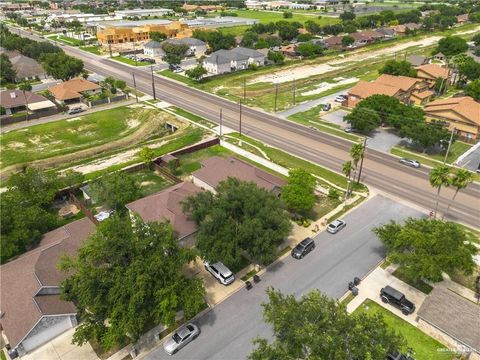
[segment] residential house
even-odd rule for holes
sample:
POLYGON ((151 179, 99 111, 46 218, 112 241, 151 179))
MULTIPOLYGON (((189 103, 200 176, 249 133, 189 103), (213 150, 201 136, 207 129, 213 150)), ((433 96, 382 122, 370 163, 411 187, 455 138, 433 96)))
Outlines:
POLYGON ((429 61, 428 57, 421 55, 409 55, 406 59, 406 61, 410 63, 411 65, 415 67, 427 64, 429 63, 429 61))
POLYGON ((1 107, 5 108, 5 115, 11 115, 16 113, 20 111, 24 111, 28 109, 29 112, 38 113, 56 108, 56 106, 53 102, 42 96, 29 91, 25 91, 25 95, 22 90, 8 90, 0 92, 0 101, 1 107))
POLYGON ((192 179, 194 184, 201 188, 214 192, 219 183, 231 177, 238 178, 239 180, 253 182, 260 188, 279 194, 281 188, 286 182, 282 179, 275 176, 234 157, 224 158, 215 156, 206 159, 202 161, 202 168, 192 173, 192 179))
POLYGON ((377 32, 383 35, 383 38, 388 39, 394 38, 395 36, 395 32, 393 29, 384 27, 382 27, 375 30, 377 31, 377 32))
POLYGON ((470 140, 477 139, 480 132, 480 103, 468 96, 460 97, 436 100, 426 105, 424 109, 427 121, 439 121, 445 123, 450 131, 455 130, 456 134, 463 138, 470 140))
POLYGON ((280 51, 283 55, 291 57, 295 57, 299 55, 298 50, 298 45, 296 44, 287 44, 289 45, 282 46, 280 47, 280 51))
POLYGON ((154 57, 160 57, 165 55, 164 51, 163 51, 161 43, 153 40, 150 41, 143 45, 144 54, 147 55, 154 57))
POLYGON ((4 52, 9 59, 12 65, 12 68, 16 71, 16 76, 15 80, 18 82, 25 80, 45 79, 47 76, 41 64, 33 59, 23 55, 18 52, 14 51, 8 51, 4 52))
POLYGON ((228 73, 232 71, 247 69, 249 65, 253 64, 257 66, 262 66, 265 62, 265 55, 258 51, 242 47, 238 47, 231 50, 219 50, 214 52, 204 60, 203 65, 208 72, 212 74, 217 74, 228 73))
POLYGON ((429 89, 428 83, 427 83, 421 79, 402 76, 396 76, 385 74, 383 74, 373 82, 360 81, 351 89, 348 92, 346 103, 346 106, 353 107, 360 101, 372 95, 383 95, 392 96, 407 104, 413 103, 418 104, 422 104, 428 101, 433 94, 429 89))
POLYGON ((141 217, 144 222, 158 222, 169 221, 178 239, 185 245, 193 245, 194 235, 197 232, 198 228, 195 222, 187 217, 183 212, 182 207, 182 202, 188 197, 194 195, 203 190, 189 182, 182 182, 156 193, 137 200, 126 205, 131 217, 135 214, 141 217))
POLYGON ((188 12, 203 11, 210 12, 220 10, 224 9, 222 8, 224 7, 217 5, 203 5, 191 4, 187 4, 186 2, 182 5, 182 9, 187 11, 188 12))
POLYGON ((193 56, 200 57, 206 54, 207 48, 206 43, 198 39, 189 37, 179 38, 173 38, 165 40, 162 44, 167 43, 178 45, 184 45, 189 46, 185 56, 193 56))
POLYGON ((332 36, 324 40, 325 43, 327 48, 340 49, 342 49, 343 45, 342 44, 342 37, 338 36, 332 36))
POLYGON ((76 309, 73 303, 61 300, 61 283, 66 279, 67 274, 58 270, 57 264, 61 257, 65 255, 73 256, 95 229, 93 223, 86 217, 45 234, 38 247, 5 264, 0 267, 1 280, 1 301, 0 306, 1 312, 0 323, 12 351, 22 356, 54 338, 69 329, 77 325, 76 309))
POLYGON ((417 313, 418 319, 418 328, 427 334, 438 340, 449 348, 453 349, 461 354, 463 358, 471 360, 480 360, 480 306, 474 302, 466 298, 447 288, 436 286, 423 302, 417 313))
POLYGON ((456 16, 458 25, 462 25, 469 21, 469 14, 463 14, 456 16))
POLYGON ((438 53, 434 55, 433 54, 433 59, 439 61, 445 61, 447 59, 445 55, 441 52, 438 53))
POLYGON ((56 85, 48 89, 50 93, 54 96, 57 101, 65 103, 71 103, 78 102, 86 95, 94 95, 100 93, 102 89, 100 85, 89 81, 82 78, 75 78, 56 85))
POLYGON ((427 64, 414 67, 417 71, 417 77, 426 81, 433 87, 437 78, 450 79, 450 74, 449 69, 441 66, 437 64, 427 64))
POLYGON ((407 33, 407 31, 415 31, 421 28, 422 27, 420 24, 412 23, 406 23, 408 24, 397 25, 392 27, 396 34, 403 35, 407 33))

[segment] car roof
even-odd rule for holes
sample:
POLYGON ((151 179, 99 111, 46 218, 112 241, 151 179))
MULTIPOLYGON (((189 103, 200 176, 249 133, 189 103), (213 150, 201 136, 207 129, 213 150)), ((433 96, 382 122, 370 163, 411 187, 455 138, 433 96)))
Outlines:
POLYGON ((328 225, 330 225, 337 226, 344 223, 344 221, 339 219, 337 219, 335 220, 328 225))
POLYGON ((311 241, 312 243, 312 239, 310 238, 305 238, 305 239, 301 241, 298 245, 308 245, 311 241))
POLYGON ((182 337, 182 338, 188 334, 192 332, 185 326, 181 328, 176 332, 182 337))
POLYGON ((210 265, 213 266, 220 272, 225 276, 228 276, 232 274, 232 273, 223 263, 219 262, 215 263, 210 265))
POLYGON ((399 291, 395 289, 388 285, 382 289, 384 292, 396 299, 399 300, 405 295, 399 291))

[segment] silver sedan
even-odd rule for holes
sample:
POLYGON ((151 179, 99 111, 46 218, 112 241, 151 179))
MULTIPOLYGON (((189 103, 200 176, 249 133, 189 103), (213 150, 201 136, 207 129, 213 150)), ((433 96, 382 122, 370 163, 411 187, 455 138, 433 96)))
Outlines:
POLYGON ((164 343, 164 350, 170 355, 174 354, 186 345, 193 340, 197 338, 200 333, 200 329, 192 323, 186 325, 179 328, 173 335, 173 336, 164 343))

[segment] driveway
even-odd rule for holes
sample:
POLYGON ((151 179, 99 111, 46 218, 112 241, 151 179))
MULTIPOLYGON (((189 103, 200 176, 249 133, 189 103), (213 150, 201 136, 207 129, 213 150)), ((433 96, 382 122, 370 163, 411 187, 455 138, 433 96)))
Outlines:
MULTIPOLYGON (((283 292, 299 296, 317 288, 331 297, 340 298, 347 290, 347 285, 355 276, 364 277, 385 255, 383 246, 370 229, 393 219, 399 221, 411 216, 420 216, 419 212, 407 206, 395 202, 382 196, 377 195, 346 216, 347 227, 334 236, 322 231, 316 238, 316 249, 302 260, 295 260, 288 256, 272 265, 261 277, 261 282, 257 284, 249 291, 243 288, 197 320, 202 332, 198 339, 173 356, 174 359, 226 359, 233 360, 246 358, 252 349, 252 340, 258 336, 271 338, 271 327, 263 322, 261 303, 267 301, 266 292, 267 287, 273 287, 283 292)), ((170 359, 159 343, 158 348, 144 357, 148 359, 170 359)))
POLYGON ((348 124, 349 123, 343 121, 344 115, 345 117, 348 113, 348 112, 344 110, 339 110, 331 112, 322 115, 321 118, 324 120, 337 125, 341 126, 341 128, 345 128, 348 124))
POLYGON ((467 169, 473 171, 477 171, 478 168, 479 170, 480 162, 480 145, 477 144, 475 149, 462 159, 456 163, 459 166, 467 169))
POLYGON ((367 147, 372 149, 384 152, 389 153, 391 148, 395 146, 400 143, 403 139, 397 135, 385 129, 378 128, 372 136, 368 138, 367 143, 367 147))

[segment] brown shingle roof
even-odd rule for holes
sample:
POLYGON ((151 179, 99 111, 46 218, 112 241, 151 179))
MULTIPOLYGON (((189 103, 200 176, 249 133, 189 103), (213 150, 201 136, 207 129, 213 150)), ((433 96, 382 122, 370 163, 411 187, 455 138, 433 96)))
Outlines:
POLYGON ((434 93, 433 91, 427 90, 425 91, 416 93, 412 93, 412 96, 414 96, 420 99, 425 99, 433 95, 434 93))
MULTIPOLYGON (((445 79, 448 78, 449 70, 437 64, 427 64, 416 67, 417 71, 424 72, 430 77, 436 79, 441 77, 445 79)), ((422 77, 422 75, 418 73, 417 77, 422 77)))
POLYGON ((78 249, 94 230, 94 225, 87 217, 68 224, 45 235, 37 248, 28 252, 16 259, 5 264, 0 267, 1 281, 1 297, 0 310, 3 316, 0 320, 2 326, 12 347, 16 347, 21 340, 28 334, 36 323, 45 315, 60 314, 64 311, 71 315, 72 304, 64 302, 57 296, 53 296, 47 299, 42 295, 36 295, 41 288, 41 284, 58 287, 60 283, 66 276, 56 268, 56 264, 63 251, 50 251, 51 247, 64 244, 65 253, 78 249))
POLYGON ((29 77, 38 77, 45 74, 45 72, 41 64, 29 57, 23 55, 17 52, 6 52, 6 54, 9 58, 13 68, 15 70, 17 79, 23 79, 29 77))
POLYGON ((24 97, 23 91, 19 90, 6 90, 0 92, 0 102, 2 107, 7 108, 12 108, 20 106, 26 105, 26 100, 30 104, 46 101, 48 101, 48 99, 40 95, 33 93, 27 90, 24 97))
POLYGON ((96 90, 102 88, 99 85, 81 78, 75 78, 68 81, 59 84, 52 87, 48 89, 54 96, 56 99, 63 100, 68 100, 77 98, 81 97, 81 93, 87 91, 96 90))
POLYGON ((202 167, 191 175, 215 188, 219 183, 231 177, 237 178, 243 181, 248 181, 256 183, 258 187, 271 191, 284 185, 286 181, 240 160, 234 157, 223 158, 215 156, 204 160, 202 163, 202 167))
POLYGON ((146 222, 160 222, 168 220, 180 239, 195 232, 198 228, 195 222, 191 220, 183 213, 181 203, 188 197, 203 190, 189 182, 182 182, 159 192, 127 204, 126 207, 130 210, 136 213, 146 222))
POLYGON ((427 322, 440 329, 447 334, 479 352, 480 352, 480 306, 466 299, 447 289, 439 287, 435 287, 433 291, 427 297, 418 311, 417 315, 427 322))
POLYGON ((472 123, 480 127, 480 103, 476 102, 472 97, 466 96, 464 97, 452 98, 437 100, 432 102, 425 105, 424 110, 426 114, 436 115, 440 116, 438 113, 441 112, 441 117, 448 118, 445 113, 446 112, 451 111, 459 115, 463 118, 472 123))
POLYGON ((361 80, 351 89, 348 92, 349 95, 353 95, 362 99, 366 98, 373 95, 382 95, 393 96, 402 90, 401 88, 392 84, 392 86, 374 82, 367 82, 361 80))
POLYGON ((404 76, 396 76, 387 74, 383 74, 373 82, 373 83, 397 87, 404 91, 408 91, 409 90, 418 83, 423 81, 425 81, 421 79, 404 76))

